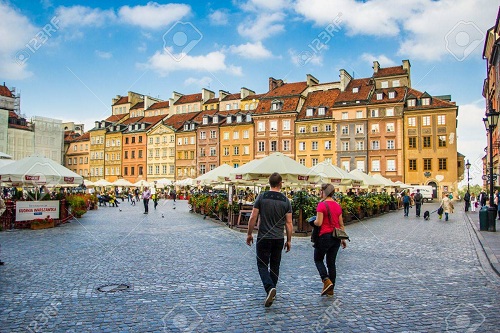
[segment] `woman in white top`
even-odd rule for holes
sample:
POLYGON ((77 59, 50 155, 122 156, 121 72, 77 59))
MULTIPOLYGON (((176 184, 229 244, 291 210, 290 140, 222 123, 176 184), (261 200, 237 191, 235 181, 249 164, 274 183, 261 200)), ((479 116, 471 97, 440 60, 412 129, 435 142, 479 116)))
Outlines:
POLYGON ((471 209, 472 212, 475 212, 476 210, 477 198, 473 192, 470 197, 471 209))

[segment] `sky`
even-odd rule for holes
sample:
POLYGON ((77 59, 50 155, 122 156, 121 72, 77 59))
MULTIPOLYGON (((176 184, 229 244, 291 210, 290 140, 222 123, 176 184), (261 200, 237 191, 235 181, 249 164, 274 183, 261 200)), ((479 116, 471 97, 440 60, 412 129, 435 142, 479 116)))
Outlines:
POLYGON ((481 183, 482 165, 486 136, 482 119, 485 112, 485 102, 481 92, 486 74, 486 63, 482 56, 486 31, 494 25, 499 7, 495 0, 258 0, 158 2, 137 1, 0 0, 0 82, 21 92, 21 112, 28 117, 45 116, 85 124, 87 130, 92 128, 94 122, 111 115, 111 98, 132 91, 168 100, 174 90, 184 94, 198 93, 205 87, 217 93, 221 89, 235 94, 243 86, 260 93, 267 92, 269 76, 290 82, 305 81, 306 74, 311 74, 323 82, 339 81, 339 69, 345 69, 356 78, 372 76, 373 61, 377 59, 382 67, 401 65, 403 58, 411 61, 412 88, 435 95, 450 95, 459 107, 457 137, 458 149, 472 164, 470 171, 471 183, 481 183))

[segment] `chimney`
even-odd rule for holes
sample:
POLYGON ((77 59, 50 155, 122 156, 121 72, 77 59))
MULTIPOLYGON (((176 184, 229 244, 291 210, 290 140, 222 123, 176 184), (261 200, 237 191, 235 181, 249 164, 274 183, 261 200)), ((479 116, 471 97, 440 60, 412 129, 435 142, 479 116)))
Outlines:
POLYGON ((310 87, 314 85, 315 85, 319 84, 319 80, 310 74, 307 74, 306 76, 307 86, 310 87))
POLYGON ((207 88, 202 88, 202 102, 204 103, 210 99, 215 97, 215 93, 210 90, 206 89, 207 88))
POLYGON ((175 103, 179 98, 183 96, 183 94, 173 91, 171 100, 174 101, 170 103, 171 105, 175 103))
POLYGON ((112 98, 112 105, 114 105, 117 101, 118 103, 118 100, 122 97, 120 95, 116 95, 116 98, 112 98))
POLYGON ((373 67, 372 67, 374 70, 374 74, 377 73, 380 68, 380 65, 378 61, 373 61, 373 67))
POLYGON ((269 80, 269 91, 271 91, 283 85, 284 84, 283 80, 279 79, 276 79, 272 77, 270 77, 269 80))
POLYGON ((240 98, 243 99, 250 95, 251 95, 255 94, 255 91, 249 90, 248 88, 244 87, 243 86, 240 90, 240 98))
POLYGON ((402 63, 403 64, 402 67, 407 71, 408 87, 411 87, 411 65, 409 60, 403 60, 402 63))
POLYGON ((146 94, 144 97, 144 111, 148 109, 150 105, 147 103, 149 102, 148 97, 146 94))
POLYGON ((220 101, 230 94, 229 92, 223 90, 219 90, 219 101, 220 101))
POLYGON ((95 128, 100 128, 100 122, 99 121, 95 121, 95 128))
POLYGON ((340 69, 340 89, 342 92, 345 91, 346 88, 352 79, 352 78, 349 73, 345 70, 344 69, 340 69))

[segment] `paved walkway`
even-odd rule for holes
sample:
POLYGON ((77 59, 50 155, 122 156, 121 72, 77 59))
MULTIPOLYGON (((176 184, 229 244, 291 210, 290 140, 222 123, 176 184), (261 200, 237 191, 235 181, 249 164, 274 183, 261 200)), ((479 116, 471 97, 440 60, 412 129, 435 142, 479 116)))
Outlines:
MULTIPOLYGON (((6 266, 0 266, 0 332, 7 332, 312 332, 497 332, 500 325, 500 279, 487 262, 470 224, 462 212, 453 214, 449 222, 439 221, 434 213, 430 221, 416 218, 412 209, 409 217, 404 218, 402 210, 348 226, 347 230, 353 240, 347 249, 339 252, 336 299, 320 297, 321 283, 312 259, 312 247, 308 238, 294 238, 292 251, 283 256, 277 299, 270 309, 263 307, 264 293, 256 268, 255 247, 246 247, 244 234, 188 212, 186 201, 177 203, 175 211, 171 201, 166 201, 148 215, 142 214, 142 203, 135 207, 123 203, 119 208, 105 207, 87 213, 81 220, 56 228, 37 231, 21 230, 0 233, 1 254, 6 266), (120 291, 119 284, 131 286, 120 291)), ((424 210, 437 207, 424 205, 424 210)))

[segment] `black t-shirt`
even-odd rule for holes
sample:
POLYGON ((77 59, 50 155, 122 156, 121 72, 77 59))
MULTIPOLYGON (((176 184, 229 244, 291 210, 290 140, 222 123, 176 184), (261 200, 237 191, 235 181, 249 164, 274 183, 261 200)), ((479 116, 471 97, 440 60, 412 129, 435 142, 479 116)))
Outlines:
POLYGON ((292 207, 290 202, 284 194, 274 191, 266 191, 258 195, 253 207, 259 209, 260 223, 258 233, 258 238, 271 239, 280 239, 284 238, 284 229, 286 221, 286 213, 292 213, 292 207))

